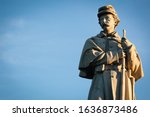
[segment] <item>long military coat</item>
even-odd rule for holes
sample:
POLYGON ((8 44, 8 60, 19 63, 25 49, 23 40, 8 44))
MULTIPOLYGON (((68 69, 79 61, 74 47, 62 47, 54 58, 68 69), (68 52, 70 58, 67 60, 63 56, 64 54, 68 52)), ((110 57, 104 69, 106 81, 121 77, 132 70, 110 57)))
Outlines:
POLYGON ((102 32, 94 37, 89 38, 85 43, 81 56, 79 66, 80 73, 79 76, 84 78, 91 79, 92 79, 92 82, 88 98, 90 100, 114 100, 118 99, 125 100, 134 100, 135 98, 134 88, 135 82, 139 79, 144 75, 141 62, 138 54, 134 45, 132 43, 132 46, 126 50, 126 53, 125 70, 123 72, 122 64, 122 59, 120 59, 118 53, 122 48, 121 43, 121 39, 118 34, 118 33, 115 32, 110 35, 107 35, 103 32, 102 32), (124 75, 123 77, 123 73, 125 71, 124 75), (123 78, 124 77, 124 81, 122 80, 123 78))

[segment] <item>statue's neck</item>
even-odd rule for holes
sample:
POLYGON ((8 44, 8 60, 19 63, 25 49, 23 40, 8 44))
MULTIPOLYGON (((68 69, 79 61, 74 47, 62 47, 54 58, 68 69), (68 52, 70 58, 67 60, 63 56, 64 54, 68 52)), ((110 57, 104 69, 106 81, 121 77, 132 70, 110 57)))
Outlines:
POLYGON ((108 26, 104 27, 103 28, 104 33, 109 34, 113 33, 115 31, 115 27, 113 26, 109 26, 107 27, 108 26))
POLYGON ((106 29, 105 28, 104 33, 109 34, 113 33, 115 30, 113 29, 106 29))

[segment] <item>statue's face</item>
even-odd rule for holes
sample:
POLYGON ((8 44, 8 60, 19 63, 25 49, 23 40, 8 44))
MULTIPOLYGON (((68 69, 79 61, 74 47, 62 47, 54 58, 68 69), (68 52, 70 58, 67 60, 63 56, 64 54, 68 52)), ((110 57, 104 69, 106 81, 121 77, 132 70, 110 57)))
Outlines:
POLYGON ((114 30, 115 26, 115 20, 112 14, 105 14, 101 16, 100 19, 100 23, 103 29, 107 29, 106 28, 108 29, 111 28, 112 29, 113 28, 114 30))

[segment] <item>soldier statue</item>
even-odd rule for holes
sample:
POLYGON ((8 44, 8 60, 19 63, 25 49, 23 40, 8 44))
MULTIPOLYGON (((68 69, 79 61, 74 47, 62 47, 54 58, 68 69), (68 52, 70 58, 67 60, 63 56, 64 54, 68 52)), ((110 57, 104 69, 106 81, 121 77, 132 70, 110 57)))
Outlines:
POLYGON ((135 81, 136 81, 144 76, 142 65, 141 61, 136 49, 135 45, 128 40, 125 35, 125 29, 124 32, 124 36, 122 37, 121 38, 115 30, 116 26, 119 24, 120 20, 115 10, 112 5, 108 5, 108 6, 99 7, 97 16, 98 16, 99 23, 103 30, 98 34, 86 40, 85 44, 83 48, 80 60, 79 67, 80 72, 79 76, 84 78, 91 79, 92 79, 92 81, 89 93, 88 99, 91 100, 134 100, 136 99, 134 85, 135 87, 135 81))

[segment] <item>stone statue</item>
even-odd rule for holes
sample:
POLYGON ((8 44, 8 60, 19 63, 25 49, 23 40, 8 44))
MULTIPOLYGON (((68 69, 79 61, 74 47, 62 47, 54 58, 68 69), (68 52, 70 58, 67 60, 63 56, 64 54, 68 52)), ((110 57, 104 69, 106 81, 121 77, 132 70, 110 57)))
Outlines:
POLYGON ((125 36, 125 30, 124 32, 124 36, 121 38, 115 30, 116 26, 119 24, 120 20, 113 6, 109 5, 108 6, 104 6, 98 9, 98 14, 97 14, 100 26, 102 27, 103 31, 102 31, 97 35, 90 38, 86 40, 81 56, 79 66, 80 73, 79 76, 84 78, 91 79, 92 79, 92 82, 88 98, 90 100, 135 100, 135 92, 134 90, 135 82, 139 79, 144 76, 143 70, 140 58, 136 50, 136 49, 135 45, 128 40, 125 36))

